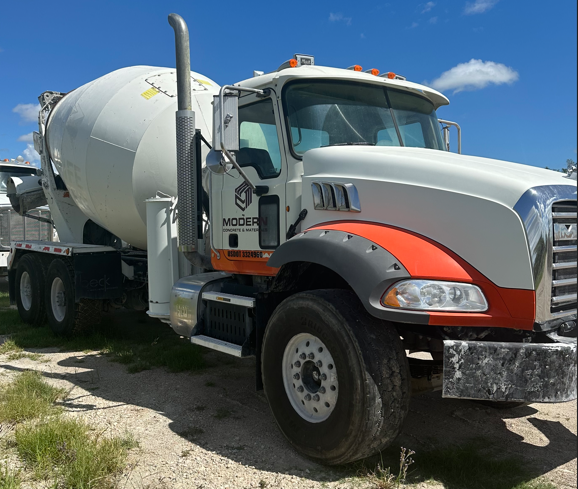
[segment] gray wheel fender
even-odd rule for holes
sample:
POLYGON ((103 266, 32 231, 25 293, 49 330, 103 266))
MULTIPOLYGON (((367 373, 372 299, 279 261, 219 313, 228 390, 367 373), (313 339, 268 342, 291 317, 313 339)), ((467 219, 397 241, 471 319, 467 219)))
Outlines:
POLYGON ((411 276, 400 261, 387 250, 366 238, 341 231, 314 229, 297 235, 277 248, 267 263, 268 266, 278 268, 293 262, 302 262, 318 264, 335 272, 347 282, 359 298, 369 313, 376 317, 389 320, 427 324, 429 316, 424 313, 409 311, 397 311, 385 308, 379 303, 383 294, 393 283, 411 276))

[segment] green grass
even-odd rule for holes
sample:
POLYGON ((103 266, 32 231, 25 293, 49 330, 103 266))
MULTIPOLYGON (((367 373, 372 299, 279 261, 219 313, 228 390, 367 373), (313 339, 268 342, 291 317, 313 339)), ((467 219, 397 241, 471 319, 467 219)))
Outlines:
POLYGON ((15 435, 17 452, 23 461, 33 470, 36 477, 40 479, 50 478, 60 481, 59 486, 78 489, 111 489, 116 487, 115 476, 119 474, 125 466, 128 451, 136 446, 133 438, 108 438, 99 433, 94 433, 88 425, 79 420, 55 417, 33 424, 26 424, 18 428, 15 435))
POLYGON ((11 339, 9 339, 0 345, 0 354, 7 354, 7 361, 12 361, 21 359, 25 358, 36 361, 41 361, 43 358, 43 356, 37 353, 32 353, 26 352, 11 339))
POLYGON ((59 412, 61 410, 53 404, 58 400, 64 397, 65 391, 51 386, 44 381, 39 373, 30 371, 26 371, 19 374, 12 383, 0 389, 0 422, 19 422, 59 412))
POLYGON ((7 308, 10 306, 9 293, 7 292, 0 292, 0 308, 7 308))
MULTIPOLYGON (((521 459, 508 455, 503 448, 489 440, 477 439, 463 445, 451 446, 440 446, 427 450, 416 450, 416 454, 412 456, 414 463, 408 468, 407 483, 414 484, 425 482, 435 482, 443 484, 445 489, 556 489, 553 484, 535 478, 537 474, 527 467, 521 459)), ((398 449, 391 448, 382 453, 381 461, 365 461, 362 465, 354 464, 345 470, 355 471, 374 484, 376 488, 391 489, 399 487, 400 458, 398 449)))
POLYGON ((0 468, 0 489, 18 489, 21 487, 20 480, 20 473, 14 471, 10 469, 5 465, 0 468))
MULTIPOLYGON (((206 367, 202 349, 181 338, 163 323, 145 318, 139 318, 137 314, 104 316, 103 320, 92 334, 70 338, 56 337, 48 327, 33 327, 22 322, 16 310, 1 310, 0 315, 0 335, 11 335, 9 340, 0 347, 0 354, 11 352, 15 355, 12 359, 25 358, 40 360, 32 354, 21 353, 25 348, 57 348, 63 351, 80 352, 102 351, 108 355, 111 359, 127 366, 128 372, 135 373, 155 367, 164 367, 173 372, 197 371, 206 367), (16 356, 20 352, 21 356, 16 356)), ((4 296, 0 292, 0 300, 4 296)))

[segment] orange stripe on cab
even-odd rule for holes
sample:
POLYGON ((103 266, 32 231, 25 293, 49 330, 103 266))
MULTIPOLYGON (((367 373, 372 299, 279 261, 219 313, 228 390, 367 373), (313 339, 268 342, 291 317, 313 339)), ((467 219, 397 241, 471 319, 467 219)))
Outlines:
POLYGON ((535 292, 531 290, 500 288, 455 253, 436 242, 413 232, 384 225, 359 221, 346 221, 321 224, 309 229, 341 231, 363 237, 379 245, 394 255, 408 271, 412 278, 473 283, 481 288, 489 303, 489 310, 484 313, 455 313, 423 311, 430 315, 429 324, 443 326, 463 326, 498 327, 533 330, 535 315, 535 292))

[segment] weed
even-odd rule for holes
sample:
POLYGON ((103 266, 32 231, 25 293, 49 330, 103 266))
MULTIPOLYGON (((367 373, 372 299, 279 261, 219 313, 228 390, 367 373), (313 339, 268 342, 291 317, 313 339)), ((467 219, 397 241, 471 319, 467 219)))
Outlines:
POLYGON ((20 472, 15 472, 10 469, 6 464, 0 468, 0 489, 20 489, 20 472))
POLYGON ((89 426, 78 420, 56 417, 34 424, 24 425, 17 429, 15 436, 18 454, 34 471, 38 478, 54 478, 66 487, 93 489, 108 489, 114 487, 114 476, 120 473, 124 466, 128 451, 136 445, 132 438, 104 438, 102 434, 92 435, 89 426))
POLYGON ((225 419, 229 417, 233 414, 232 411, 229 410, 225 408, 219 408, 213 416, 215 418, 220 420, 225 419))
POLYGON ((0 354, 14 354, 19 353, 23 351, 22 348, 17 345, 16 344, 13 339, 8 339, 5 341, 0 346, 0 354))
POLYGON ((188 449, 181 451, 180 457, 184 458, 189 456, 191 454, 192 450, 188 449))
POLYGON ((483 489, 489 487, 496 489, 550 489, 554 487, 548 483, 532 479, 535 477, 526 468, 521 460, 510 456, 503 456, 498 459, 493 456, 492 441, 476 440, 461 446, 443 446, 427 451, 422 451, 415 456, 417 469, 410 477, 412 483, 431 479, 442 482, 449 489, 483 489))
POLYGON ((261 489, 265 489, 267 486, 268 485, 266 481, 262 480, 260 480, 259 483, 259 488, 261 489))
POLYGON ((391 473, 391 469, 384 466, 383 459, 378 463, 376 469, 368 473, 367 476, 369 480, 376 489, 392 489, 399 488, 401 484, 405 484, 407 477, 409 466, 415 463, 411 457, 416 454, 413 450, 402 447, 401 449, 399 461, 399 470, 397 476, 391 473))
POLYGON ((44 359, 44 356, 40 354, 36 353, 29 353, 21 351, 19 352, 10 353, 7 358, 8 361, 13 361, 23 359, 27 359, 40 362, 44 359))
POLYGON ((112 360, 115 362, 127 365, 130 364, 134 363, 136 359, 134 351, 131 349, 127 350, 123 350, 116 352, 114 352, 114 356, 112 360))
POLYGON ((10 305, 9 293, 7 292, 0 292, 0 308, 8 308, 10 305))
POLYGON ((44 381, 38 372, 26 371, 19 374, 13 382, 0 391, 0 422, 18 422, 54 413, 60 410, 54 406, 54 402, 64 396, 65 391, 51 386, 44 381))
POLYGON ((134 363, 128 366, 127 369, 128 373, 138 373, 146 370, 150 370, 151 369, 151 365, 147 362, 142 360, 139 360, 134 363))

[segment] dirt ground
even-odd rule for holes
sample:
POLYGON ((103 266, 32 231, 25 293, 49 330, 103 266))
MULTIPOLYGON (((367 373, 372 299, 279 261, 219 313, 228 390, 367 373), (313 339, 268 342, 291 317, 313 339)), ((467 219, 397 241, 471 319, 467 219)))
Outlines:
MULTIPOLYGON (((0 382, 6 382, 17 373, 26 369, 39 370, 52 384, 71 390, 64 404, 73 416, 80 416, 88 422, 113 434, 133 433, 141 447, 131 453, 131 463, 119 484, 120 488, 183 488, 192 489, 247 488, 346 488, 364 486, 361 481, 348 479, 352 474, 318 465, 300 456, 291 448, 277 428, 263 393, 255 390, 254 359, 236 359, 214 352, 208 352, 205 357, 210 367, 198 373, 170 373, 164 369, 156 369, 130 374, 124 366, 97 352, 65 353, 52 350, 33 350, 44 354, 41 362, 24 359, 9 362, 0 355, 0 382)), ((577 402, 552 405, 532 405, 508 411, 495 410, 469 401, 444 400, 438 392, 414 397, 402 436, 395 443, 418 451, 446 443, 460 446, 479 436, 495 440, 497 454, 518 456, 537 473, 561 488, 576 488, 577 424, 577 402)), ((422 483, 420 487, 439 487, 422 483)))

